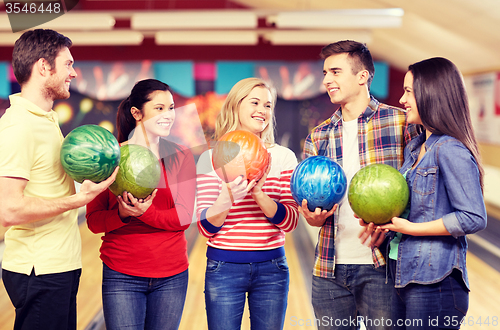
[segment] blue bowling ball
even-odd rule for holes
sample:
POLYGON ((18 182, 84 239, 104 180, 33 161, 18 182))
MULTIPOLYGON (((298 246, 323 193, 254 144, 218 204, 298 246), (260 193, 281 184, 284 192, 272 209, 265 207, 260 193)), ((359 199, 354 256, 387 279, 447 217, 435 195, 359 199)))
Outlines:
POLYGON ((327 157, 323 156, 312 156, 299 163, 293 172, 291 178, 291 182, 290 186, 292 195, 295 201, 301 206, 302 200, 306 199, 308 203, 308 209, 312 212, 318 207, 324 210, 331 210, 333 206, 341 201, 345 194, 347 189, 347 181, 346 176, 342 168, 338 163, 327 157))

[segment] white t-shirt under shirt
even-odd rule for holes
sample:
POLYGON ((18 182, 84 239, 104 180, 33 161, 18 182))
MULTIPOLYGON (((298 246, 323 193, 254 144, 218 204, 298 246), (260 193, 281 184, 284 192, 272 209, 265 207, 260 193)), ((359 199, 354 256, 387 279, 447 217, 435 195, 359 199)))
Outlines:
MULTIPOLYGON (((339 205, 339 210, 338 225, 335 243, 336 264, 373 264, 371 249, 369 247, 362 245, 358 235, 361 229, 358 219, 354 217, 354 213, 351 208, 348 201, 347 192, 339 205)), ((358 124, 356 119, 351 121, 342 121, 343 164, 343 168, 346 175, 348 184, 354 175, 360 168, 360 164, 358 140, 358 124)))

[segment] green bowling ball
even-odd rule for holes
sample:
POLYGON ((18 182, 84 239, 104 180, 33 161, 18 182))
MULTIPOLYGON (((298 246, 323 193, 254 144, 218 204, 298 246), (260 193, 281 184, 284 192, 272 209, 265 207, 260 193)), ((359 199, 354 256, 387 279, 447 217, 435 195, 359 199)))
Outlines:
POLYGON ((85 180, 90 180, 97 183, 106 180, 113 172, 120 162, 120 147, 117 140, 109 131, 102 127, 95 125, 82 125, 72 130, 65 138, 62 144, 60 152, 60 158, 61 164, 66 173, 74 180, 81 183, 85 180))
POLYGON ((159 161, 151 150, 145 147, 139 145, 127 144, 120 147, 121 155, 120 166, 115 180, 109 188, 112 193, 117 196, 122 195, 125 190, 137 198, 145 198, 151 194, 157 187, 159 183, 161 175, 161 169, 159 161))
POLYGON ((376 224, 384 224, 390 222, 393 217, 400 216, 407 206, 409 199, 409 191, 407 183, 404 177, 394 168, 385 164, 371 164, 361 169, 353 176, 348 189, 348 200, 353 211, 357 215, 366 222, 372 222, 376 224))

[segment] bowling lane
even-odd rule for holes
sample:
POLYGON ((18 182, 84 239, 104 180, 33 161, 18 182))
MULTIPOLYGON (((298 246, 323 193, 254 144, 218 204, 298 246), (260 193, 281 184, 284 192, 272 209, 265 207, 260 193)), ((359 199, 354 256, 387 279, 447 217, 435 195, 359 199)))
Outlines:
POLYGON ((500 273, 488 264, 472 253, 468 253, 467 264, 469 275, 469 281, 471 289, 469 297, 469 309, 461 329, 469 330, 500 329, 500 273))
MULTIPOLYGON (((284 329, 316 329, 308 325, 298 326, 302 322, 307 325, 307 320, 314 320, 310 299, 310 286, 312 262, 317 231, 301 222, 297 230, 291 234, 287 234, 285 247, 290 269, 291 278, 288 310, 284 329)), ((468 253, 468 265, 471 288, 469 311, 462 329, 472 330, 495 329, 500 325, 500 272, 495 269, 494 264, 484 261, 474 253, 468 253)), ((84 222, 80 226, 82 237, 83 251, 82 258, 84 267, 78 297, 78 330, 103 330, 101 303, 101 264, 98 251, 101 243, 100 236, 92 234, 87 228, 84 222)), ((203 294, 206 246, 205 239, 197 234, 194 224, 186 233, 190 246, 189 256, 190 264, 190 278, 186 303, 180 329, 207 329, 203 294)), ((14 310, 2 284, 0 288, 0 330, 13 329, 14 310)), ((248 311, 244 315, 242 330, 249 329, 248 311)), ((492 218, 489 223, 500 224, 491 221, 499 221, 492 218)))
POLYGON ((498 239, 500 236, 500 222, 496 216, 494 217, 489 215, 486 229, 468 237, 469 246, 468 251, 476 255, 484 262, 499 272, 500 272, 500 240, 498 239))

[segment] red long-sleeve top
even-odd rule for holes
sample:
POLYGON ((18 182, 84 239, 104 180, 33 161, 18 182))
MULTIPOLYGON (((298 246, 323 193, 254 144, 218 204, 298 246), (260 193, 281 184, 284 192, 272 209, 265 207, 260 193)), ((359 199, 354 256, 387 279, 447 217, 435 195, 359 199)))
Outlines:
POLYGON ((126 274, 134 276, 157 278, 173 276, 182 272, 188 268, 187 246, 184 231, 191 225, 194 207, 196 183, 196 168, 192 153, 184 147, 180 146, 181 150, 177 152, 178 162, 169 168, 165 168, 165 162, 160 160, 162 172, 157 194, 148 210, 141 217, 129 217, 126 224, 119 218, 117 197, 108 190, 104 191, 88 204, 86 216, 89 229, 94 233, 104 233, 100 250, 102 261, 113 270, 126 274))

